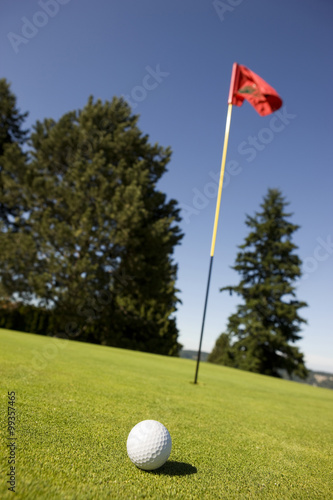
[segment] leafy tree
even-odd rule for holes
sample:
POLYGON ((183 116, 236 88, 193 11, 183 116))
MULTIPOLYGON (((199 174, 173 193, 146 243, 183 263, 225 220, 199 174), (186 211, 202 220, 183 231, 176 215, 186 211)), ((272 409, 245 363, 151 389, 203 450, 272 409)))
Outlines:
POLYGON ((23 183, 26 203, 30 210, 21 232, 5 234, 4 255, 0 257, 1 277, 9 295, 18 294, 25 302, 34 299, 55 314, 51 324, 58 324, 58 329, 73 338, 117 346, 175 355, 179 352, 178 333, 173 315, 179 302, 175 286, 177 267, 171 258, 175 247, 183 237, 177 224, 180 218, 176 200, 166 200, 166 195, 157 189, 157 183, 166 170, 171 154, 171 149, 149 144, 149 137, 142 134, 137 125, 138 117, 131 114, 131 110, 125 101, 115 98, 110 102, 95 101, 91 97, 84 109, 66 114, 57 122, 49 118, 36 124, 30 138, 30 146, 23 183))
POLYGON ((243 299, 243 303, 237 307, 237 312, 229 317, 227 331, 220 336, 210 356, 208 361, 219 363, 254 372, 279 377, 281 369, 304 378, 307 374, 302 354, 297 347, 292 344, 301 339, 299 335, 301 324, 307 322, 299 316, 298 311, 307 304, 296 299, 295 282, 301 275, 301 261, 294 251, 297 247, 292 241, 292 235, 300 227, 286 220, 292 214, 284 212, 287 203, 279 190, 270 189, 261 206, 262 210, 253 217, 247 216, 246 225, 251 229, 244 244, 240 245, 234 268, 241 276, 241 280, 237 286, 227 286, 220 290, 234 292, 243 299))
POLYGON ((22 198, 20 194, 20 182, 23 174, 22 167, 24 168, 23 154, 21 148, 27 138, 27 130, 22 129, 23 122, 29 113, 21 113, 17 107, 15 95, 11 92, 9 83, 4 79, 0 79, 0 223, 5 227, 17 227, 17 216, 22 210, 22 198), (9 196, 8 189, 9 185, 12 192, 9 196), (8 164, 8 157, 12 160, 8 164), (12 195, 15 190, 15 196, 12 195))

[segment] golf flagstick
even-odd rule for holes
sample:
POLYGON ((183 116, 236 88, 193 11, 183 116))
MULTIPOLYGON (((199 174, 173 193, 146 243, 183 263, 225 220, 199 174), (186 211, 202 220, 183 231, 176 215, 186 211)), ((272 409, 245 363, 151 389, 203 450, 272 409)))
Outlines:
POLYGON ((236 78, 238 78, 238 64, 234 62, 232 72, 228 100, 228 110, 227 114, 225 132, 221 165, 219 183, 217 200, 216 205, 215 216, 212 239, 210 256, 210 260, 206 292, 200 338, 194 383, 197 384, 198 373, 200 361, 202 341, 204 329, 207 305, 210 285, 210 281, 215 248, 216 238, 220 208, 225 167, 229 135, 231 120, 233 96, 235 85, 237 85, 236 78))

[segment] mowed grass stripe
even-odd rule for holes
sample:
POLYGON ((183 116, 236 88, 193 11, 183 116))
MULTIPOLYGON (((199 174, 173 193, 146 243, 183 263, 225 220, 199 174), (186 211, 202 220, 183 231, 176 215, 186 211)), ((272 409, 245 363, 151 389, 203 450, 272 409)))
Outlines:
MULTIPOLYGON (((332 499, 332 435, 333 395, 332 391, 203 363, 200 367, 198 386, 192 384, 195 366, 193 361, 62 340, 4 330, 0 330, 1 402, 2 410, 2 479, 7 472, 6 427, 7 391, 15 390, 17 402, 17 467, 16 498, 33 499, 45 498, 56 499, 139 499, 143 498, 226 499, 260 498, 267 499, 332 499), (173 443, 170 459, 165 466, 155 472, 147 472, 137 469, 127 458, 126 443, 128 433, 135 424, 144 419, 160 420, 169 430, 173 443)), ((0 498, 12 498, 3 478, 0 485, 0 498)))

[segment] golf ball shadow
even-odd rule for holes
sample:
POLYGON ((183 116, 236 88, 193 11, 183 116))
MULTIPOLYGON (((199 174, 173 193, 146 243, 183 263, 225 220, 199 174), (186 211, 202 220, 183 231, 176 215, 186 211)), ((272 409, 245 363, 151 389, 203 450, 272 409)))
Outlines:
POLYGON ((176 461, 167 461, 164 465, 157 469, 150 471, 150 473, 160 475, 178 476, 182 476, 189 475, 197 473, 197 468, 194 466, 188 463, 176 461))

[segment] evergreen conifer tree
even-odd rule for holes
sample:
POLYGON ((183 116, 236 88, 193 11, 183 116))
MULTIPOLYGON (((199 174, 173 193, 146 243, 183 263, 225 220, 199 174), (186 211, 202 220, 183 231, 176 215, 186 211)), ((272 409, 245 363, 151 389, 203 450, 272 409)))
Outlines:
POLYGON ((18 214, 22 213, 23 205, 22 207, 23 200, 20 191, 20 185, 25 166, 24 155, 22 151, 22 146, 26 141, 28 131, 22 129, 23 123, 29 113, 20 113, 16 103, 16 96, 11 92, 9 83, 4 78, 0 80, 0 225, 4 228, 18 228, 18 214))
POLYGON ((209 361, 263 374, 279 377, 282 369, 290 375, 294 374, 304 378, 307 374, 302 353, 293 344, 300 339, 301 324, 306 322, 297 312, 307 304, 296 299, 295 281, 301 276, 301 261, 295 253, 296 246, 292 241, 292 235, 299 227, 286 219, 292 214, 285 212, 287 203, 279 190, 270 189, 261 206, 262 210, 253 217, 247 215, 246 224, 251 230, 241 246, 233 268, 240 274, 241 280, 237 286, 225 286, 220 291, 234 292, 243 299, 243 303, 237 307, 237 312, 229 317, 226 333, 221 335, 209 357, 209 361))

